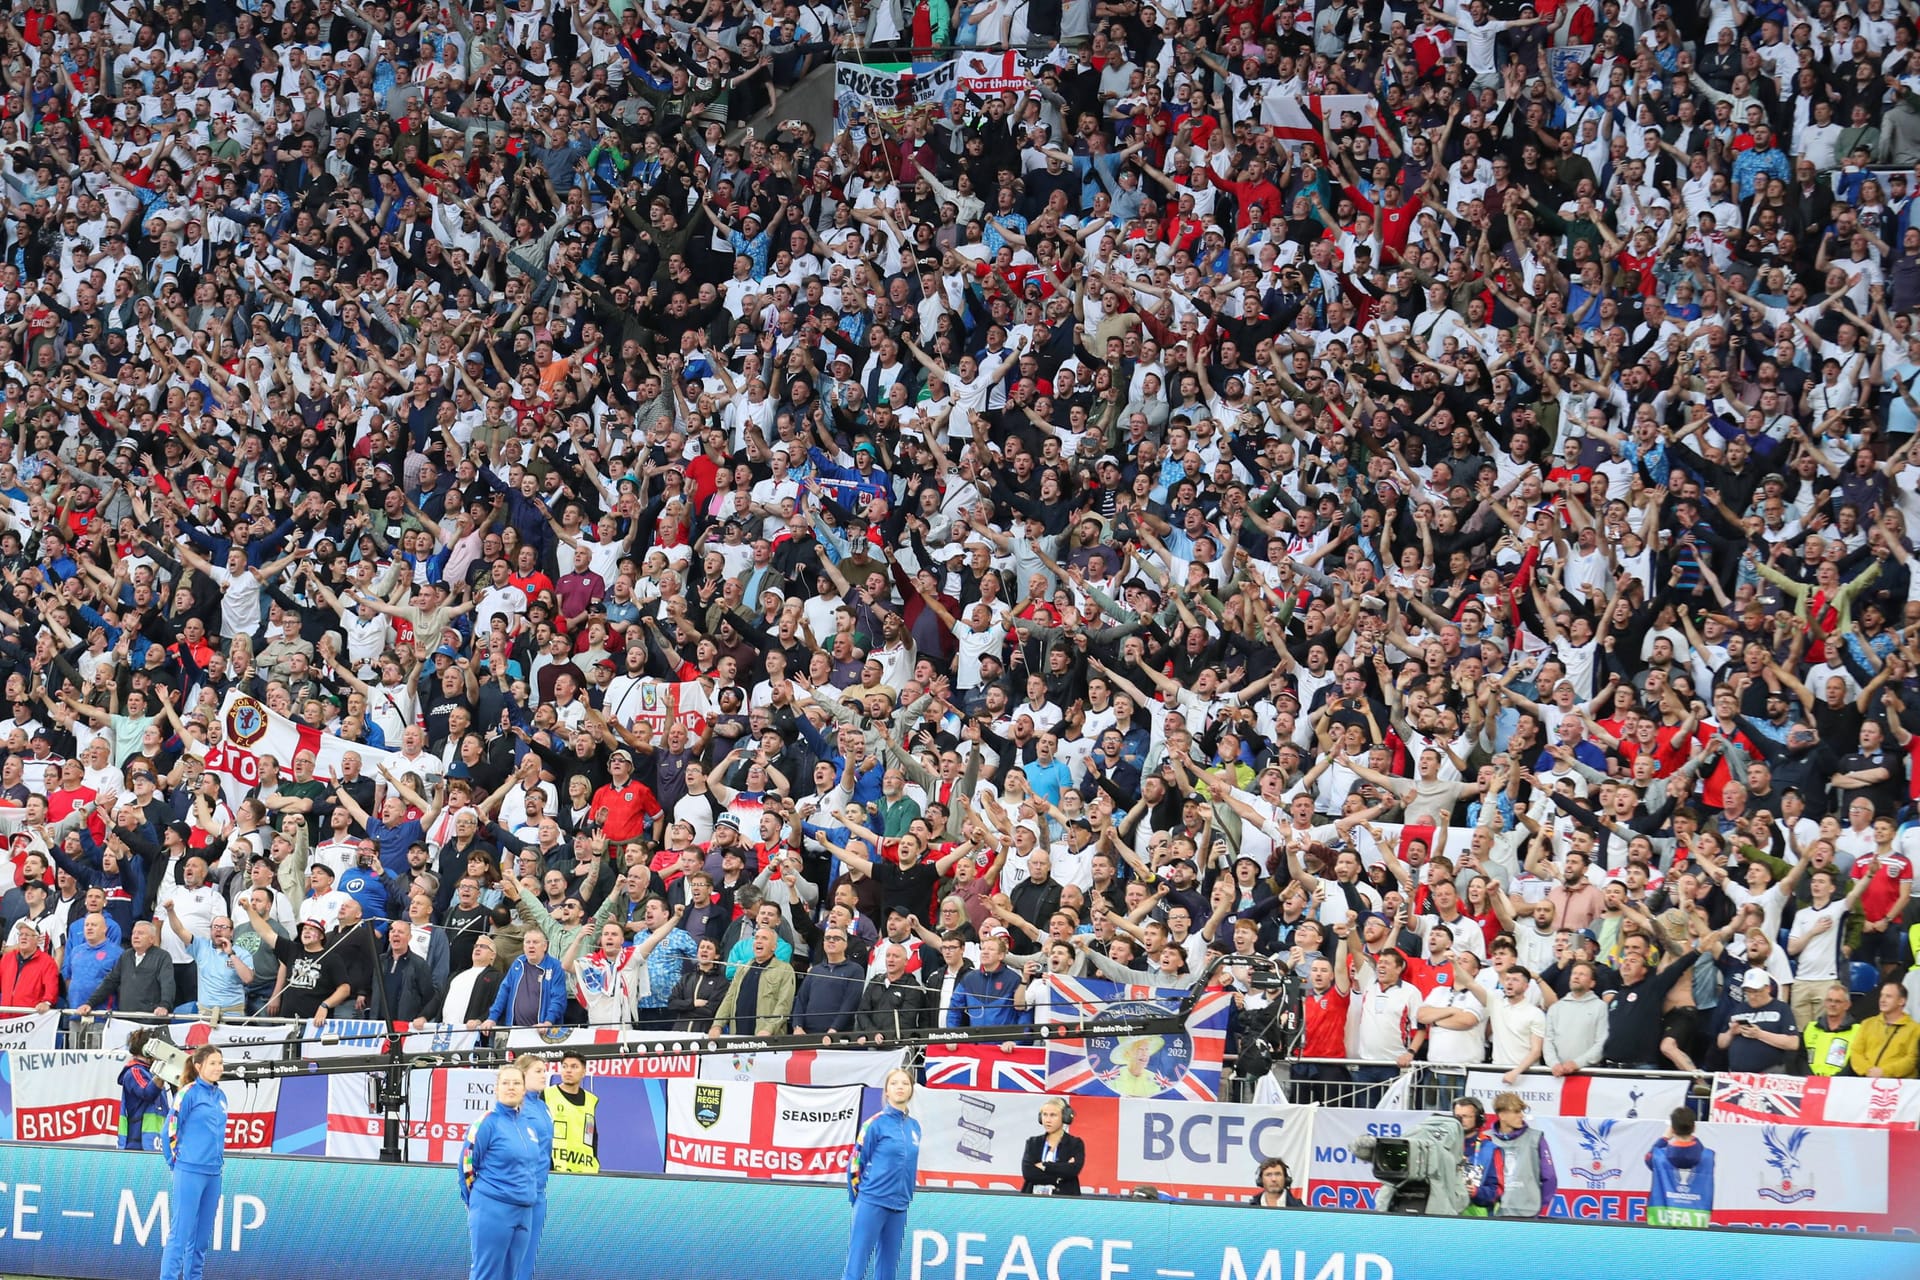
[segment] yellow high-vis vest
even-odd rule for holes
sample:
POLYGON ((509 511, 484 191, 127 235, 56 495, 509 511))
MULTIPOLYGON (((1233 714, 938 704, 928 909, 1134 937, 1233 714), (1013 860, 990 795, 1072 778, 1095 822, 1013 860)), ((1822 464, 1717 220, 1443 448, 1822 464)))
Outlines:
POLYGON ((598 1096, 583 1089, 581 1105, 570 1101, 559 1084, 554 1084, 545 1089, 544 1096, 553 1124, 552 1170, 561 1173, 594 1174, 600 1172, 596 1149, 598 1096))

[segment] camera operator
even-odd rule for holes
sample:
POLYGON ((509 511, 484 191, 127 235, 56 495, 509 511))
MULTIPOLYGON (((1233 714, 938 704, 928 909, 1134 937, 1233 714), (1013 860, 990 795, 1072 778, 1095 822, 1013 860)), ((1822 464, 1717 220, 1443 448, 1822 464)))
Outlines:
POLYGON ((1023 1194, 1077 1196, 1081 1194, 1079 1175, 1087 1160, 1084 1141, 1068 1131, 1074 1117, 1071 1105, 1067 1100, 1050 1098, 1042 1103, 1038 1114, 1042 1132, 1027 1140, 1022 1160, 1023 1194))
POLYGON ((1278 1157, 1271 1157, 1262 1161, 1257 1171, 1257 1193, 1247 1202, 1255 1207, 1284 1209, 1298 1207, 1291 1193, 1291 1175, 1285 1161, 1278 1157))
POLYGON ((1492 1203, 1490 1199, 1483 1201, 1481 1195, 1483 1167, 1480 1160, 1481 1149, 1490 1141, 1486 1132, 1485 1107, 1477 1097, 1465 1096, 1452 1105, 1452 1113, 1462 1127, 1464 1138, 1464 1156, 1467 1188, 1471 1203, 1462 1216, 1491 1217, 1492 1203))

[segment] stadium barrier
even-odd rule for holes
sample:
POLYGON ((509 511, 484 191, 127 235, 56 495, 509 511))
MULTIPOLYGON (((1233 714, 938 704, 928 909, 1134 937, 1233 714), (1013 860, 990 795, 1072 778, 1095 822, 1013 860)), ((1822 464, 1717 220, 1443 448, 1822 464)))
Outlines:
MULTIPOLYGON (((880 1107, 878 1085, 901 1052, 705 1054, 659 1051, 590 1058, 588 1087, 597 1095, 601 1160, 607 1172, 720 1176, 746 1181, 842 1181, 860 1123, 880 1107)), ((1076 1128, 1089 1143, 1082 1185, 1096 1194, 1120 1194, 1145 1183, 1180 1199, 1230 1201, 1245 1196, 1253 1168, 1269 1156, 1284 1158, 1311 1205, 1370 1210, 1380 1190, 1371 1168, 1351 1154, 1357 1138, 1401 1135, 1431 1113, 1387 1105, 1369 1109, 1300 1104, 1265 1105, 1076 1095, 1076 1128)), ((1768 1112, 1768 1100, 1783 1105, 1779 1082, 1767 1077, 1728 1077, 1724 1083, 1725 1121, 1697 1130, 1719 1160, 1712 1221, 1721 1226, 1772 1226, 1890 1233, 1920 1226, 1920 1129, 1844 1122, 1805 1103, 1798 1118, 1768 1112)), ((324 1060, 249 1078, 239 1063, 222 1084, 229 1097, 229 1147, 233 1152, 357 1160, 379 1159, 390 1135, 380 1099, 392 1073, 360 1069, 356 1058, 342 1070, 324 1060)), ((1536 1099, 1533 1121, 1547 1137, 1561 1180, 1548 1212, 1557 1217, 1629 1222, 1644 1219, 1650 1182, 1645 1156, 1668 1127, 1664 1112, 1594 1111, 1595 1093, 1568 1090, 1536 1099)), ((0 1056, 0 1137, 47 1147, 112 1147, 118 1120, 120 1052, 27 1050, 0 1056)), ((1023 1091, 927 1087, 915 1103, 923 1128, 920 1180, 927 1187, 1018 1190, 1023 1141, 1036 1130, 1037 1096, 1023 1091)), ((392 1155, 416 1165, 456 1162, 470 1126, 490 1109, 493 1067, 412 1067, 403 1112, 394 1122, 392 1155)))
MULTIPOLYGON (((1489 1256, 1523 1257, 1534 1280, 1635 1280, 1682 1266, 1700 1275, 1844 1274, 1902 1278, 1920 1275, 1920 1242, 1855 1236, 1815 1239, 1801 1232, 1689 1232, 1681 1255, 1674 1234, 1626 1228, 1599 1235, 1587 1224, 1559 1221, 1449 1220, 1304 1211, 1259 1220, 1244 1206, 1088 1198, 1071 1201, 931 1190, 916 1198, 908 1220, 900 1274, 912 1280, 1142 1280, 1448 1280, 1481 1269, 1489 1256)), ((842 1273, 849 1214, 845 1192, 837 1187, 625 1176, 559 1177, 553 1180, 539 1273, 626 1275, 640 1259, 652 1280, 831 1280, 842 1273)), ((337 1163, 237 1156, 227 1166, 207 1280, 250 1280, 266 1274, 404 1274, 412 1280, 464 1280, 468 1273, 467 1220, 449 1169, 357 1164, 347 1184, 337 1163), (324 1229, 347 1202, 358 1210, 354 1230, 324 1229)), ((10 1148, 0 1155, 0 1274, 100 1280, 144 1280, 154 1274, 168 1225, 168 1174, 158 1155, 63 1148, 10 1148)))

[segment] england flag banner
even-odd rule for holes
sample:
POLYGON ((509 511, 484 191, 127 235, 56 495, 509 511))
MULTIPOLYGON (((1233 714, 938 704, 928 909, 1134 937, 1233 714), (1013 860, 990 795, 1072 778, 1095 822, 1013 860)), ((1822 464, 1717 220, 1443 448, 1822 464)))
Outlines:
MULTIPOLYGON (((1216 1101, 1220 1093, 1227 1021, 1232 1008, 1232 995, 1224 991, 1208 990, 1187 1014, 1185 1034, 1132 1036, 1098 1036, 1048 1042, 1048 1092, 1143 1098, 1182 1098, 1194 1101, 1216 1101)), ((1182 990, 1135 986, 1097 980, 1049 976, 1053 1007, 1071 1020, 1165 1018, 1175 1014, 1187 993, 1182 990)))
POLYGON ((835 1182, 845 1178, 861 1120, 862 1092, 860 1085, 819 1088, 738 1081, 675 1079, 668 1082, 668 1115, 665 1172, 672 1173, 789 1180, 835 1182))
POLYGON ((887 1073, 904 1065, 905 1050, 852 1050, 807 1050, 726 1054, 711 1053, 700 1057, 697 1075, 702 1079, 816 1086, 859 1085, 874 1088, 883 1087, 887 1073))
POLYGON ((206 768, 220 778, 229 804, 238 804, 259 781, 258 756, 272 754, 289 776, 294 755, 304 749, 315 754, 314 778, 327 782, 341 775, 343 758, 349 753, 358 755, 363 775, 378 778, 378 767, 383 763, 397 775, 406 769, 405 757, 330 734, 281 716, 253 697, 231 690, 224 701, 219 714, 220 741, 201 747, 194 743, 189 749, 202 756, 206 768))
POLYGON ((383 1117, 372 1105, 373 1089, 379 1077, 371 1073, 341 1073, 325 1077, 327 1089, 325 1155, 331 1158, 378 1160, 383 1143, 384 1131, 383 1117))
POLYGON ((1685 1079, 1634 1079, 1578 1075, 1559 1077, 1541 1074, 1523 1074, 1510 1086, 1498 1070, 1468 1070, 1465 1093, 1488 1101, 1501 1092, 1515 1092, 1526 1102, 1529 1117, 1609 1117, 1621 1119, 1665 1119, 1673 1109, 1687 1104, 1689 1081, 1685 1079))
POLYGON ((1716 1123, 1783 1124, 1920 1128, 1920 1081, 1842 1077, 1804 1077, 1743 1073, 1720 1073, 1715 1075, 1711 1117, 1716 1123))
POLYGON ((1271 129, 1275 136, 1286 143, 1319 145, 1322 141, 1321 120, 1335 135, 1356 130, 1372 136, 1374 130, 1367 124, 1368 110, 1375 100, 1365 94, 1339 95, 1278 95, 1263 97, 1260 106, 1260 122, 1271 129), (1345 118, 1353 115, 1355 123, 1350 126, 1345 118))

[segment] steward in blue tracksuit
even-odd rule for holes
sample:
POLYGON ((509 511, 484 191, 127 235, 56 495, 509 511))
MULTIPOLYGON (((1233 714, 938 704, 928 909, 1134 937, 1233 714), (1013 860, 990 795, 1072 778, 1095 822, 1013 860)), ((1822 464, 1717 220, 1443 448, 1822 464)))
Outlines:
POLYGON ((164 1154, 173 1173, 168 1232, 163 1252, 161 1280, 201 1280, 219 1209, 227 1120, 227 1099, 218 1084, 196 1078, 182 1091, 169 1122, 164 1154))
POLYGON ((904 1232, 907 1213, 915 1188, 921 1131, 919 1123, 890 1102, 863 1125, 849 1166, 849 1196, 854 1208, 849 1254, 843 1280, 864 1280, 871 1264, 875 1280, 893 1280, 904 1232))
POLYGON ((1710 1227, 1714 1198, 1715 1153, 1689 1135, 1659 1138, 1645 1157, 1650 1170, 1650 1191, 1645 1218, 1650 1225, 1689 1228, 1710 1227))
POLYGON ((544 1139, 521 1105, 498 1104, 472 1128, 460 1161, 461 1196, 468 1207, 472 1280, 519 1280, 524 1257, 530 1241, 533 1210, 540 1197, 540 1179, 551 1161, 551 1139, 544 1139))

